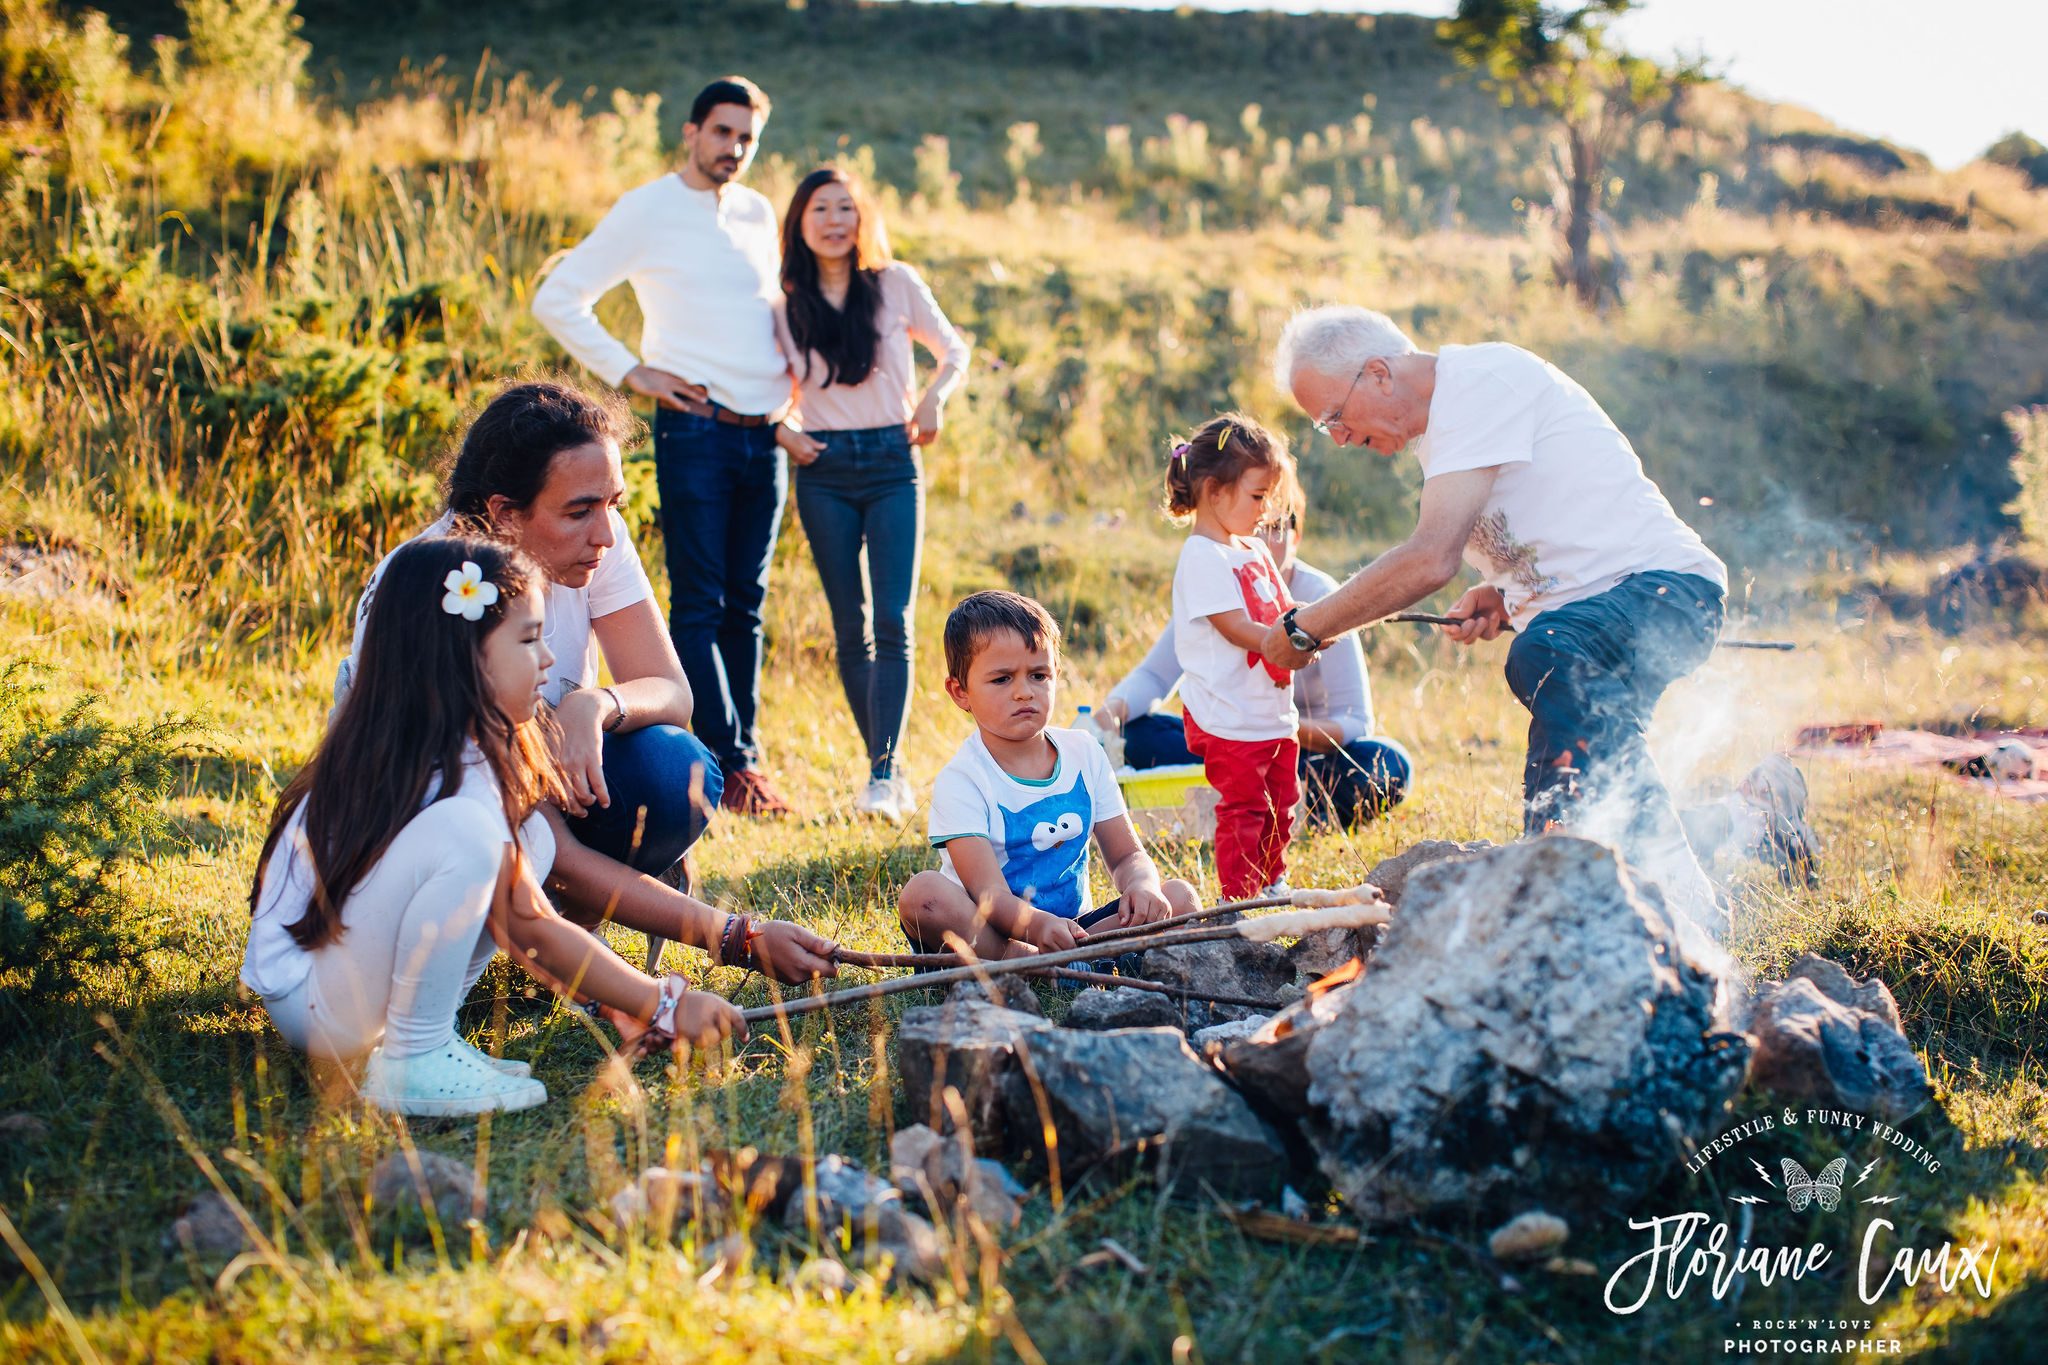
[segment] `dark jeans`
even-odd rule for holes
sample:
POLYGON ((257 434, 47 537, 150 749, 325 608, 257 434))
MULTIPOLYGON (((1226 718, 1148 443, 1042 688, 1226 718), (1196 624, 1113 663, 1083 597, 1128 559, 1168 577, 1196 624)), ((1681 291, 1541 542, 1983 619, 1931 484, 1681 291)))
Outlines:
POLYGON ((583 845, 657 877, 672 866, 703 833, 709 811, 716 809, 724 786, 721 768, 705 744, 688 732, 672 725, 652 725, 639 730, 604 736, 602 760, 611 804, 565 820, 568 828, 583 845), (701 783, 701 808, 691 800, 693 782, 701 783))
POLYGON ((924 494, 919 457, 909 444, 905 426, 812 432, 826 447, 814 463, 795 469, 795 502, 832 615, 840 679, 864 743, 872 777, 893 776, 911 699, 915 601, 924 517, 924 494))
MULTIPOLYGON (((1413 759, 1397 741, 1380 737, 1351 742, 1338 751, 1312 754, 1303 750, 1298 769, 1308 800, 1308 818, 1316 828, 1336 823, 1349 831, 1402 801, 1413 776, 1413 759)), ((1123 727, 1126 763, 1140 769, 1200 761, 1187 749, 1182 718, 1167 713, 1151 713, 1130 718, 1123 727)))
POLYGON ((760 754, 756 729, 763 636, 761 615, 787 484, 785 455, 774 439, 774 426, 740 427, 669 409, 659 409, 655 424, 656 467, 671 594, 670 632, 695 698, 695 732, 726 770, 750 766, 760 754))
POLYGON ((1578 824, 1595 805, 1608 802, 1625 827, 1622 843, 1681 834, 1670 798, 1647 750, 1646 731, 1658 701, 1671 682, 1699 667, 1710 656, 1724 620, 1723 591, 1699 576, 1658 571, 1632 575, 1603 594, 1539 614, 1513 640, 1506 663, 1507 684, 1531 714, 1525 770, 1525 832, 1540 833, 1553 823, 1578 824))

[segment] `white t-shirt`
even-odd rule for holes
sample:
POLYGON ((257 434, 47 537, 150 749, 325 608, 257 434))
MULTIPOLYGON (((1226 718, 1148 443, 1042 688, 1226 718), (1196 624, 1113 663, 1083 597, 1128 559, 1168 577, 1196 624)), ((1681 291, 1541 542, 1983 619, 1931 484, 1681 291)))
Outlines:
MULTIPOLYGON (((614 509, 607 509, 616 543, 604 553, 586 586, 575 589, 550 581, 543 616, 543 637, 555 660, 542 691, 550 706, 558 706, 568 693, 596 684, 602 655, 590 621, 652 597, 652 589, 622 516, 614 509)), ((371 603, 390 555, 375 567, 357 605, 351 652, 338 669, 334 694, 337 707, 352 685, 371 603)), ((448 535, 456 522, 452 513, 444 515, 414 540, 448 535)), ((421 604, 421 610, 439 610, 439 596, 421 604)))
POLYGON ((1198 534, 1189 537, 1180 555, 1172 588, 1175 655, 1183 674, 1181 690, 1185 707, 1204 732, 1222 739, 1256 741, 1293 737, 1298 726, 1290 672, 1269 665, 1260 654, 1228 642, 1207 617, 1240 608, 1256 623, 1269 625, 1294 603, 1264 544, 1256 539, 1226 544, 1198 534))
POLYGON ((1457 471, 1499 466, 1499 474, 1463 558, 1501 592, 1517 631, 1540 612, 1604 593, 1632 573, 1667 571, 1698 575, 1727 588, 1726 569, 1645 475, 1633 447, 1588 392, 1555 366, 1510 343, 1444 345, 1438 355, 1427 429, 1414 448, 1426 479, 1457 471))
POLYGON ((1057 751, 1053 774, 1045 780, 1019 779, 1004 771, 989 753, 977 729, 936 777, 930 805, 930 842, 942 851, 941 873, 965 888, 946 847, 953 839, 978 836, 988 839, 1011 892, 1030 900, 1035 908, 1070 919, 1088 910, 1088 846, 1095 826, 1126 813, 1121 792, 1102 746, 1093 737, 1074 730, 1049 729, 1044 732, 1057 751))
MULTIPOLYGON (((264 869, 262 889, 251 922, 240 979, 254 994, 275 1001, 297 988, 311 971, 312 954, 293 939, 287 928, 303 918, 312 897, 313 866, 304 849, 305 808, 303 800, 290 817, 264 869)), ((496 777, 474 742, 466 750, 461 785, 446 801, 462 803, 466 826, 477 841, 500 847, 512 839, 496 777)), ((538 879, 545 882, 557 850, 553 832, 538 810, 521 825, 521 846, 538 879)), ((351 897, 341 903, 343 929, 349 925, 351 897)), ((422 809, 439 803, 431 794, 422 809)))

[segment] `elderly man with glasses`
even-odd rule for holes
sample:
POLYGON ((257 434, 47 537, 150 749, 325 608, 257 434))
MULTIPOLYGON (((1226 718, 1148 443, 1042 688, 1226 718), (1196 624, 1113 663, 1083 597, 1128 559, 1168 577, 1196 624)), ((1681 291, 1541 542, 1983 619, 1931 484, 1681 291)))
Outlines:
POLYGON ((1647 750, 1644 733, 1664 689, 1706 660, 1722 627, 1727 571, 1648 478, 1628 441, 1586 390, 1545 360, 1510 344, 1452 345, 1424 354, 1385 314, 1336 305, 1299 313, 1282 332, 1275 361, 1276 379, 1340 446, 1366 446, 1389 458, 1412 444, 1425 476, 1416 531, 1327 596, 1282 616, 1261 649, 1279 667, 1301 667, 1332 639, 1412 605, 1451 582, 1465 561, 1483 580, 1458 600, 1445 633, 1463 644, 1515 632, 1506 663, 1507 684, 1531 714, 1524 776, 1525 832, 1568 828, 1613 842, 1700 923, 1718 917, 1717 905, 1647 750))

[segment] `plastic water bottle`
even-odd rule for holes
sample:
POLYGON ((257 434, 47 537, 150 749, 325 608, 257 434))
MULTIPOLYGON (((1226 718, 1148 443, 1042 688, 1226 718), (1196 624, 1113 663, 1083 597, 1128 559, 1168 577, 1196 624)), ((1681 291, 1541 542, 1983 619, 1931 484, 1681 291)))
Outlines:
POLYGON ((1090 735, 1102 746, 1113 768, 1121 766, 1123 759, 1123 739, 1113 726, 1107 725, 1096 719, 1091 706, 1083 705, 1078 707, 1073 729, 1090 735))

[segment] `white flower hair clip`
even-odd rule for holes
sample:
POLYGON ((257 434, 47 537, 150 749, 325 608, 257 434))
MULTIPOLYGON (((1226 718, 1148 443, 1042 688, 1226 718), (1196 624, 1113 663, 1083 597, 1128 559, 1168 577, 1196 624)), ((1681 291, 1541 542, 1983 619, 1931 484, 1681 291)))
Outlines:
POLYGON ((500 594, 497 585, 484 579, 482 570, 475 562, 465 560, 459 570, 451 570, 444 581, 446 591, 441 603, 443 612, 474 622, 480 620, 486 609, 497 602, 500 594))

